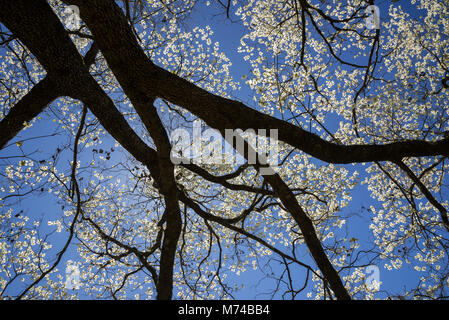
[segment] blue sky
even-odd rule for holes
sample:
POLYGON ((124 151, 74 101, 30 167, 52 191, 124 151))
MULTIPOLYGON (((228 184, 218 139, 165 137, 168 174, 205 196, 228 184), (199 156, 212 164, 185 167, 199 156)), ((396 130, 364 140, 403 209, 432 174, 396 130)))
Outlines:
MULTIPOLYGON (((243 60, 243 54, 239 54, 237 49, 240 45, 240 40, 246 31, 239 23, 232 23, 237 19, 231 15, 231 20, 227 19, 222 15, 213 17, 207 12, 197 11, 193 18, 197 23, 201 22, 203 26, 210 25, 214 33, 212 40, 219 41, 220 47, 231 60, 232 64, 230 71, 235 80, 241 80, 243 76, 251 73, 247 63, 243 60)), ((341 213, 344 216, 352 215, 348 222, 349 233, 348 238, 354 237, 359 240, 361 248, 370 248, 373 243, 372 231, 368 228, 373 215, 366 209, 372 205, 376 207, 380 204, 371 198, 366 185, 358 184, 351 192, 352 200, 348 207, 344 208, 341 213)), ((375 297, 386 298, 384 291, 394 294, 398 294, 405 288, 409 289, 417 284, 421 275, 408 264, 404 264, 401 269, 388 271, 379 262, 380 279, 381 283, 380 291, 375 297)), ((271 297, 260 293, 267 293, 274 283, 267 279, 261 282, 261 272, 250 270, 239 276, 232 277, 241 282, 245 283, 245 287, 235 296, 240 298, 257 297, 261 299, 271 297)), ((390 5, 401 5, 414 19, 423 14, 413 6, 409 6, 407 1, 375 1, 380 9, 380 22, 388 21, 388 9, 390 5)), ((239 91, 236 98, 243 102, 248 102, 251 106, 254 92, 245 85, 244 81, 240 81, 242 90, 239 91)), ((360 182, 367 176, 365 170, 370 164, 344 165, 349 172, 358 171, 360 182)), ((330 119, 326 124, 332 130, 338 128, 338 119, 330 119)), ((307 253, 302 256, 305 262, 314 265, 307 253)), ((325 165, 323 162, 316 160, 317 164, 325 165)), ((298 298, 305 298, 305 294, 300 294, 298 298)), ((355 60, 348 55, 347 59, 355 60)))
MULTIPOLYGON (((233 23, 222 16, 211 16, 208 11, 198 10, 186 23, 190 27, 210 25, 214 33, 212 40, 220 42, 220 47, 232 61, 231 74, 235 80, 240 80, 242 76, 250 73, 248 65, 244 62, 243 56, 236 51, 246 30, 238 23, 233 23)), ((51 119, 43 117, 35 126, 24 131, 11 142, 11 146, 0 151, 0 157, 7 157, 20 155, 21 150, 26 152, 38 149, 44 153, 52 153, 61 142, 58 136, 26 141, 27 137, 41 136, 51 134, 57 129, 57 124, 52 123, 51 119), (17 141, 24 141, 20 148, 13 143, 17 141)), ((369 247, 372 242, 372 235, 368 227, 371 220, 370 213, 362 208, 367 208, 371 205, 379 205, 371 199, 365 185, 359 185, 352 192, 352 201, 349 206, 341 211, 342 216, 356 213, 360 216, 350 218, 351 223, 349 227, 349 236, 359 239, 361 246, 369 247)), ((51 232, 53 228, 46 226, 45 220, 56 220, 62 211, 60 204, 55 203, 54 199, 42 191, 42 194, 24 198, 17 203, 17 210, 23 210, 25 214, 35 217, 42 215, 44 220, 42 232, 51 232)), ((239 299, 265 299, 270 296, 260 294, 271 290, 274 283, 270 280, 260 281, 263 274, 259 271, 246 271, 239 276, 230 275, 229 280, 238 284, 245 284, 245 287, 236 293, 235 297, 239 299)), ((379 264, 380 272, 381 290, 386 290, 393 293, 416 284, 419 278, 418 273, 405 265, 398 271, 387 271, 379 264)), ((65 268, 67 260, 80 261, 75 249, 76 240, 65 255, 58 268, 61 275, 65 276, 65 268)), ((52 234, 53 252, 57 252, 66 240, 67 233, 52 234)), ((251 100, 253 94, 245 84, 241 83, 242 88, 235 97, 244 102, 251 100)), ((360 174, 360 181, 365 177, 364 169, 367 167, 361 164, 344 166, 351 172, 357 170, 360 174)), ((385 7, 391 3, 385 0, 381 5, 381 20, 387 19, 385 7)), ((64 168, 68 168, 69 155, 64 155, 59 162, 64 168)), ((24 285, 18 282, 10 287, 11 291, 20 290, 24 285)), ((302 257, 306 263, 313 264, 308 254, 304 252, 302 257)), ((115 162, 119 161, 125 157, 115 153, 111 160, 115 162)), ((110 147, 112 142, 106 139, 105 148, 110 147)), ((303 293, 297 298, 306 298, 303 293)), ((384 297, 381 291, 377 297, 384 297)), ((401 4, 405 1, 400 1, 396 4, 401 4)), ((276 271, 275 263, 272 269, 276 271)), ((418 14, 415 10, 411 14, 418 14)), ((338 123, 331 123, 331 127, 338 123)), ((88 158, 81 158, 82 162, 88 158)), ((82 299, 88 296, 81 295, 82 299)), ((320 161, 315 163, 323 165, 320 161)), ((301 274, 297 279, 303 278, 301 274)), ((274 298, 280 298, 279 294, 274 298)), ((5 161, 16 161, 13 159, 5 161)), ((4 162, 0 167, 3 168, 4 162)))

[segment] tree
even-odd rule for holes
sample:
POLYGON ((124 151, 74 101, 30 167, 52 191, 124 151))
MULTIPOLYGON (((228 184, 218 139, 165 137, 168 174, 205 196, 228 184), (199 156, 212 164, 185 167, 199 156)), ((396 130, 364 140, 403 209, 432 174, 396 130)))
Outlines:
POLYGON ((446 298, 449 284, 447 196, 448 116, 448 2, 432 0, 414 1, 408 13, 397 4, 382 4, 390 18, 381 21, 378 30, 367 23, 374 2, 355 0, 344 3, 336 1, 211 1, 14 0, 0 0, 2 72, 0 77, 3 118, 0 123, 0 146, 4 153, 2 166, 0 255, 3 269, 0 273, 0 296, 7 298, 76 298, 77 294, 67 289, 57 269, 75 245, 81 260, 79 277, 89 297, 126 298, 133 294, 156 299, 186 298, 232 298, 236 288, 225 277, 243 271, 251 264, 273 278, 272 297, 297 298, 305 290, 308 297, 328 299, 374 298, 377 290, 366 283, 363 268, 374 263, 398 270, 406 262, 422 273, 421 281, 399 294, 413 298, 446 298), (234 146, 241 142, 243 163, 203 163, 196 161, 173 162, 171 133, 182 126, 188 128, 199 119, 234 146), (239 49, 252 72, 241 80, 252 89, 250 102, 243 102, 241 83, 234 80, 229 70, 232 61, 212 41, 212 28, 191 27, 196 10, 234 21, 246 30, 239 49), (351 202, 351 190, 364 183, 370 192, 370 207, 360 213, 371 218, 372 243, 361 246, 351 234, 357 226, 354 218, 342 212, 351 202), (266 154, 253 147, 248 135, 225 136, 228 129, 254 129, 277 130, 279 167, 267 170, 266 154), (21 211, 22 200, 45 194, 61 206, 56 220, 21 211), (16 135, 55 123, 54 131, 17 140, 16 135), (79 9, 80 23, 67 25, 67 14, 74 15, 79 9), (64 237, 62 241, 41 224, 45 221, 64 237), (49 136, 59 143, 55 149, 44 143, 49 136))

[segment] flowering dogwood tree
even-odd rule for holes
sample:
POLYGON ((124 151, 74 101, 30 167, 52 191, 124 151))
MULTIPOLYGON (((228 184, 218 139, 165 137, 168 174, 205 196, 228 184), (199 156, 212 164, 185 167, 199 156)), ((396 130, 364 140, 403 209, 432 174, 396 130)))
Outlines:
MULTIPOLYGON (((371 299, 379 296, 379 286, 366 281, 365 267, 375 265, 386 271, 411 266, 417 281, 381 297, 447 299, 449 287, 448 161, 449 151, 449 2, 441 0, 412 1, 403 7, 397 1, 265 0, 201 1, 189 0, 0 0, 0 106, 0 298, 10 299, 76 299, 82 294, 93 298, 198 299, 233 298, 238 290, 233 276, 257 268, 261 277, 272 279, 268 291, 272 298, 371 299), (229 130, 276 130, 278 141, 276 170, 267 170, 262 152, 256 148, 256 161, 249 161, 252 148, 245 135, 235 134, 228 143, 240 141, 244 146, 240 162, 206 163, 195 161, 172 161, 173 130, 191 127, 197 119, 216 131, 215 143, 229 130), (245 32, 236 53, 223 52, 214 38, 214 25, 205 26, 197 21, 196 12, 239 25, 245 32), (63 273, 67 256, 76 261, 77 291, 67 288, 63 273), (362 190, 368 207, 352 216, 344 212, 359 195, 353 189, 362 190), (230 65, 240 56, 249 70, 241 79, 234 79, 230 65), (356 218, 361 216, 370 221, 363 232, 369 236, 363 244, 350 234, 361 227, 356 218)), ((208 151, 209 139, 199 149, 208 151)), ((223 157, 237 158, 230 150, 223 157)))

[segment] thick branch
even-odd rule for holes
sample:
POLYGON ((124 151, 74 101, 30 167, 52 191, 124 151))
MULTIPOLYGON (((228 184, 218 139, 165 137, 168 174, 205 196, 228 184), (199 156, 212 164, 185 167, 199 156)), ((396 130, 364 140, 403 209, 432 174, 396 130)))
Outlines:
MULTIPOLYGON (((5 147, 8 142, 12 139, 25 127, 25 123, 29 123, 31 121, 38 115, 53 101, 63 95, 58 86, 59 79, 50 75, 48 75, 32 88, 10 111, 7 115, 0 123, 0 150, 5 147)), ((95 62, 95 58, 98 52, 98 47, 93 43, 83 59, 86 66, 90 66, 95 62)))
POLYGON ((434 142, 413 140, 395 142, 383 145, 352 145, 346 146, 326 141, 318 136, 290 123, 264 114, 248 107, 242 103, 221 97, 208 92, 188 81, 155 65, 147 56, 141 48, 121 9, 114 2, 107 0, 63 0, 69 4, 79 5, 81 16, 97 40, 98 44, 108 63, 126 93, 130 90, 144 92, 148 95, 160 97, 188 110, 202 119, 210 126, 219 130, 240 128, 244 130, 251 128, 277 129, 279 139, 321 160, 332 163, 347 163, 381 161, 412 157, 443 155, 449 155, 449 138, 434 142))
POLYGON ((438 202, 429 190, 424 184, 406 164, 402 161, 397 161, 396 163, 407 175, 418 187, 427 199, 440 213, 442 222, 445 228, 449 231, 449 222, 446 208, 438 202))
MULTIPOLYGON (((164 98, 172 102, 187 108, 191 105, 207 123, 210 118, 214 122, 209 124, 213 127, 222 129, 222 134, 225 128, 233 128, 235 117, 227 104, 223 105, 221 100, 236 103, 211 94, 178 77, 173 78, 170 73, 154 65, 139 46, 119 7, 112 2, 103 0, 87 1, 65 1, 80 6, 82 18, 88 25, 98 42, 99 47, 128 97, 135 100, 134 105, 148 129, 151 124, 150 109, 145 110, 142 105, 144 92, 150 100, 156 95, 173 92, 176 94, 164 98), (229 115, 218 112, 213 112, 216 107, 214 101, 229 111, 229 115), (184 96, 179 102, 171 99, 184 96), (120 32, 120 39, 115 38, 119 35, 114 32, 120 32), (183 93, 178 89, 184 89, 183 93)), ((277 174, 265 177, 298 224, 304 234, 305 240, 316 262, 331 286, 338 299, 350 299, 349 295, 337 273, 328 259, 316 234, 313 224, 299 205, 293 194, 277 174)), ((267 128, 263 124, 255 128, 267 128)), ((260 114, 268 119, 271 118, 260 114)))
POLYGON ((30 122, 33 119, 39 114, 53 101, 58 98, 59 94, 54 89, 54 84, 49 77, 46 77, 32 88, 10 111, 0 123, 0 150, 24 128, 24 123, 30 122))

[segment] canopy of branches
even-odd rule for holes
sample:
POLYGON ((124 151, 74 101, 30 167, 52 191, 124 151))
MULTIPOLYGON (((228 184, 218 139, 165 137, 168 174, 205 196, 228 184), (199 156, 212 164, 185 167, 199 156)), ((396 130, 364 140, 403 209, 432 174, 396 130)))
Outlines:
POLYGON ((5 299, 222 299, 245 298, 304 299, 446 299, 449 295, 448 159, 449 153, 449 2, 444 0, 383 1, 287 0, 0 0, 0 298, 5 299), (174 132, 192 133, 199 120, 202 132, 214 132, 214 140, 203 139, 186 146, 201 155, 216 151, 211 144, 220 145, 221 161, 202 161, 202 157, 173 161, 174 132), (276 165, 267 171, 266 153, 252 146, 251 129, 277 133, 276 165), (241 152, 225 147, 224 138, 230 146, 243 145, 241 152), (234 130, 236 135, 227 140, 225 130, 234 130))

